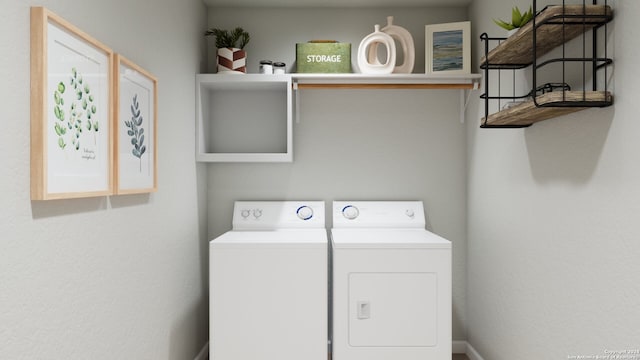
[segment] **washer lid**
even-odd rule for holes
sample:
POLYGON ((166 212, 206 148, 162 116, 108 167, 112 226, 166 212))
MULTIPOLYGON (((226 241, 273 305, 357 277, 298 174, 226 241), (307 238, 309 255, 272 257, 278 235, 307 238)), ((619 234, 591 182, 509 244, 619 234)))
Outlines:
POLYGON ((210 242, 211 248, 248 248, 275 247, 298 248, 303 247, 307 248, 312 247, 319 247, 326 248, 328 243, 326 230, 322 229, 279 229, 281 230, 263 231, 237 231, 233 230, 225 233, 210 242))
POLYGON ((333 248, 340 249, 356 248, 361 249, 410 249, 412 248, 451 249, 451 242, 429 231, 422 229, 355 229, 351 228, 343 229, 334 229, 330 230, 333 248))

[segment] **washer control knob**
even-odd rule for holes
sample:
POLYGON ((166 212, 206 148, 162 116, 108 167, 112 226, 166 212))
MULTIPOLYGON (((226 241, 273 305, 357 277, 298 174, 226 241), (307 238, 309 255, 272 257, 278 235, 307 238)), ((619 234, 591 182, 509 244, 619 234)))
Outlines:
POLYGON ((358 208, 352 205, 347 205, 342 209, 342 213, 345 218, 349 220, 353 220, 357 218, 359 216, 359 212, 358 208))
POLYGON ((253 216, 257 219, 261 217, 262 215, 262 210, 260 209, 254 209, 253 212, 253 216))
POLYGON ((407 209, 405 212, 406 215, 410 218, 414 218, 415 214, 413 209, 407 209))
POLYGON ((244 219, 248 218, 250 214, 250 210, 246 209, 245 209, 241 211, 241 215, 244 219))
POLYGON ((308 220, 312 218, 313 216, 313 210, 310 206, 303 205, 298 208, 296 212, 298 217, 299 218, 303 220, 308 220))

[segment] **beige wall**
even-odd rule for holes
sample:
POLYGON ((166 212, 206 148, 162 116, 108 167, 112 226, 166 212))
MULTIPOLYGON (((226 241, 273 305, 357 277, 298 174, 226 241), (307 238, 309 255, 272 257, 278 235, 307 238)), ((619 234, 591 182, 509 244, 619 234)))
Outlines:
MULTIPOLYGON (((635 35, 635 14, 640 13, 640 4, 629 1, 608 1, 614 6, 615 18, 609 29, 615 64, 613 89, 616 105, 603 109, 593 109, 542 122, 525 129, 478 129, 484 107, 475 96, 470 105, 467 118, 468 148, 468 248, 467 334, 469 341, 486 360, 507 360, 566 359, 570 356, 605 355, 607 350, 639 349, 640 295, 638 284, 640 280, 640 230, 638 226, 640 167, 640 149, 637 135, 640 131, 637 113, 638 83, 638 39, 635 35)), ((499 36, 504 31, 493 25, 493 17, 508 17, 511 5, 499 0, 473 1, 470 10, 476 44, 480 48, 479 34, 484 32, 499 36)), ((528 1, 516 1, 520 8, 528 8, 528 1)), ((478 60, 481 55, 477 50, 474 55, 478 60)))
POLYGON ((3 123, 0 133, 0 200, 0 343, 0 359, 193 359, 207 341, 207 253, 204 172, 195 165, 193 146, 194 130, 194 74, 200 71, 203 46, 204 13, 201 1, 144 0, 136 1, 91 1, 55 0, 37 1, 3 1, 0 28, 0 70, 3 123), (159 80, 159 190, 157 194, 39 202, 31 202, 29 196, 29 8, 30 4, 43 5, 156 75, 159 80))

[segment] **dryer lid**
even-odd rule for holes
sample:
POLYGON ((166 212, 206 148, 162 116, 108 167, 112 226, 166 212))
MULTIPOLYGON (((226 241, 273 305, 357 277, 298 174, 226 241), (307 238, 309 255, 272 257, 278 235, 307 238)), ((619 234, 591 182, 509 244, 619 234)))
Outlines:
POLYGON ((332 244, 334 248, 339 249, 357 248, 358 249, 411 249, 415 248, 422 249, 451 249, 451 242, 429 231, 422 229, 343 229, 335 228, 331 230, 332 244))

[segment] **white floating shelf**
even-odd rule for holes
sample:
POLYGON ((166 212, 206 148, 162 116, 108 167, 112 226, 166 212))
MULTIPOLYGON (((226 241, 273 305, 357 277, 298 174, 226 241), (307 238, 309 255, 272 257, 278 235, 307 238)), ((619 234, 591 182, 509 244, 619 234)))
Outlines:
MULTIPOLYGON (((477 89, 481 78, 480 74, 447 75, 417 74, 395 74, 379 75, 357 74, 290 74, 278 75, 256 74, 198 74, 196 78, 196 160, 203 162, 291 162, 293 158, 292 140, 293 90, 302 89, 477 89)), ((296 110, 299 109, 298 99, 296 95, 296 110)))
POLYGON ((201 74, 196 76, 196 109, 197 113, 196 132, 196 160, 202 162, 292 162, 292 92, 291 77, 287 75, 229 74, 201 74))

